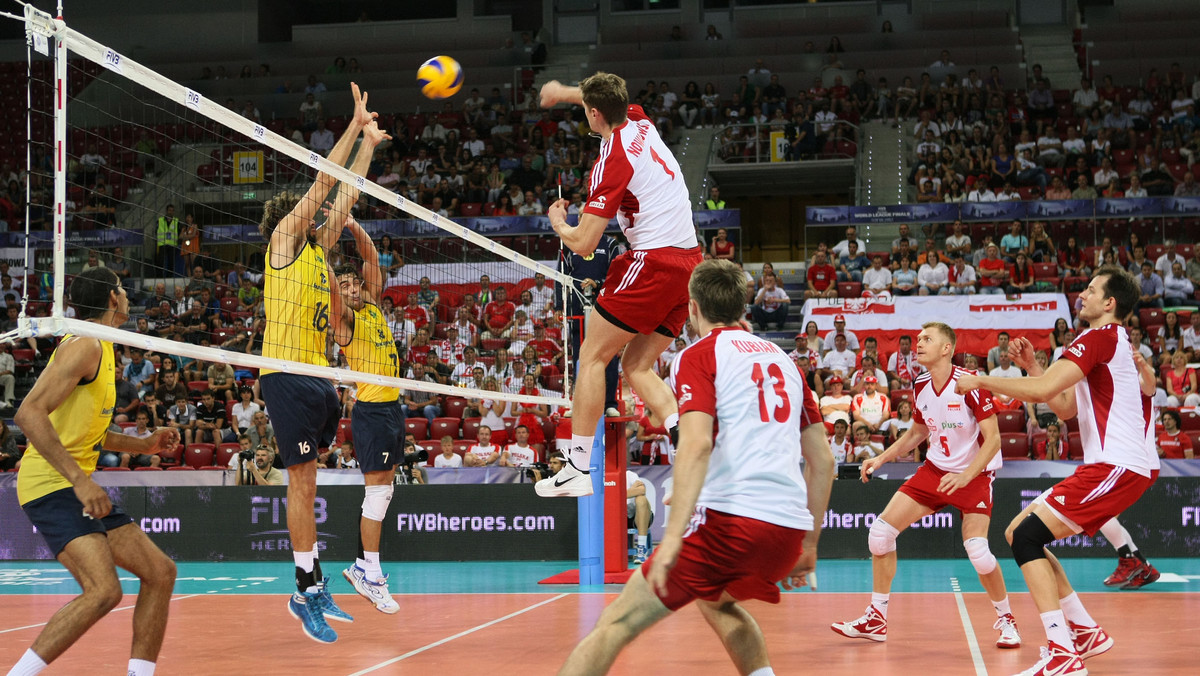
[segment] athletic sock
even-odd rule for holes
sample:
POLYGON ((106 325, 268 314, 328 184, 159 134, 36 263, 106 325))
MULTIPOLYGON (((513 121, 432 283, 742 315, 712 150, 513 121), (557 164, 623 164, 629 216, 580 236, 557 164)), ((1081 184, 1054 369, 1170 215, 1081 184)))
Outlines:
POLYGON ((637 535, 637 546, 645 548, 648 544, 648 535, 637 535))
POLYGON ((372 552, 368 551, 364 553, 364 564, 361 566, 366 573, 367 579, 373 582, 378 582, 382 580, 383 576, 381 568, 380 557, 379 552, 372 552))
POLYGON ((670 440, 673 447, 678 447, 679 437, 679 413, 672 413, 664 419, 663 427, 667 429, 670 440))
POLYGON ((766 667, 762 667, 752 672, 747 676, 775 676, 775 672, 774 672, 772 667, 768 666, 766 667))
POLYGON ((316 583, 314 573, 315 562, 313 552, 309 552, 293 551, 295 566, 297 587, 299 591, 307 593, 316 592, 316 583))
POLYGON ((313 567, 314 583, 318 584, 322 582, 324 578, 320 564, 319 557, 319 550, 318 546, 315 542, 311 553, 313 558, 313 567))
POLYGON ((572 465, 578 470, 582 472, 589 472, 590 460, 595 438, 593 434, 588 436, 572 434, 570 445, 569 458, 572 465))
POLYGON ((1066 617, 1074 624, 1086 627, 1092 627, 1099 626, 1086 610, 1075 592, 1073 592, 1067 596, 1060 599, 1060 605, 1066 617))
POLYGON ((40 658, 32 649, 27 649, 16 665, 8 672, 8 676, 34 676, 42 671, 47 667, 47 663, 40 658))
POLYGON ((872 593, 871 598, 871 603, 885 620, 887 619, 888 609, 890 594, 872 593))
POLYGON ((153 676, 155 671, 156 664, 154 662, 138 659, 130 659, 128 665, 128 676, 153 676))
POLYGON ((999 601, 993 601, 993 605, 999 617, 1011 614, 1009 598, 1006 596, 1005 598, 999 601))
POLYGON ((1117 551, 1119 558, 1130 558, 1134 555, 1129 545, 1123 545, 1117 549, 1117 551))
POLYGON ((1142 564, 1148 564, 1148 562, 1144 555, 1137 549, 1133 549, 1132 553, 1134 557, 1138 559, 1142 564))
POLYGON ((1072 649, 1073 645, 1065 616, 1063 610, 1057 610, 1044 613, 1040 616, 1044 626, 1045 632, 1049 641, 1067 649, 1072 649))

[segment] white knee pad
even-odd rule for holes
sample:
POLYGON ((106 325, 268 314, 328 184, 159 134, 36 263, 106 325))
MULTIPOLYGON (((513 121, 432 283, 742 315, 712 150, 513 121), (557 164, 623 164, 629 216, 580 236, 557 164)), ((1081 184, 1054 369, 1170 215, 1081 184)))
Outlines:
POLYGON ((997 560, 990 550, 987 539, 982 537, 973 537, 964 541, 964 546, 970 560, 979 575, 986 575, 994 571, 998 564, 997 560))
POLYGON ((883 556, 896 550, 896 541, 899 531, 882 519, 878 517, 872 524, 869 531, 868 542, 870 552, 875 556, 883 556))
POLYGON ((385 485, 369 485, 365 487, 365 494, 362 506, 362 517, 375 521, 383 521, 393 495, 394 486, 390 483, 385 485))

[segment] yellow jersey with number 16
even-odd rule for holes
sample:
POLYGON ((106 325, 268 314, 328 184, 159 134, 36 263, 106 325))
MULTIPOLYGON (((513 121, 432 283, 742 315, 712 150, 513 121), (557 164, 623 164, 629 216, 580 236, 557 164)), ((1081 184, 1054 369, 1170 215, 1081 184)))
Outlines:
MULTIPOLYGON (((266 326, 263 342, 263 356, 321 366, 329 366, 326 354, 326 335, 329 324, 330 300, 330 283, 325 255, 321 247, 308 241, 289 265, 276 269, 270 264, 271 252, 267 247, 264 281, 264 307, 266 326)), ((261 374, 275 372, 265 368, 261 374)))
MULTIPOLYGON (((73 460, 90 476, 95 470, 99 456, 98 446, 106 439, 113 414, 115 403, 114 354, 112 342, 100 341, 101 357, 95 376, 89 381, 78 383, 62 404, 49 414, 51 425, 73 460)), ((17 498, 22 505, 61 489, 71 487, 71 483, 43 457, 33 445, 29 445, 23 458, 17 479, 17 498)), ((71 340, 90 340, 67 335, 58 349, 71 340)), ((49 362, 53 363, 57 354, 57 349, 49 362)))
MULTIPOLYGON (((351 342, 343 349, 351 369, 368 373, 393 377, 399 377, 399 362, 395 341, 382 312, 375 305, 367 303, 361 310, 354 313, 354 329, 351 342)), ((357 401, 374 402, 395 402, 399 397, 399 388, 362 383, 358 384, 357 401)))

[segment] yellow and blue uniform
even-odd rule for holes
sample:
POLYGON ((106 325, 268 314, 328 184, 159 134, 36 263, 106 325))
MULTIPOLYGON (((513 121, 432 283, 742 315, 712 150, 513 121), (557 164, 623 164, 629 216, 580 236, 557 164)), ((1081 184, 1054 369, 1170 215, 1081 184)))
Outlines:
MULTIPOLYGON (((266 325, 262 356, 327 367, 326 349, 331 299, 328 266, 321 246, 307 241, 289 264, 279 268, 270 265, 271 253, 267 248, 263 295, 266 325)), ((261 373, 261 392, 270 412, 281 458, 287 467, 316 460, 318 449, 326 447, 333 441, 340 416, 340 403, 333 385, 325 379, 264 369, 261 373)))
MULTIPOLYGON (((44 458, 32 443, 24 455, 17 479, 18 500, 29 518, 46 540, 55 557, 72 539, 95 532, 101 533, 131 522, 130 518, 115 506, 109 515, 98 520, 83 516, 83 507, 74 494, 72 484, 44 458)), ((115 406, 114 354, 111 342, 101 341, 101 357, 95 375, 89 380, 80 382, 61 405, 49 414, 51 424, 71 458, 90 476, 95 470, 99 456, 99 447, 107 436, 115 406)), ((49 361, 52 365, 58 353, 57 349, 49 361)), ((74 339, 68 334, 63 344, 74 339)))
MULTIPOLYGON (((360 383, 356 402, 351 418, 356 457, 363 472, 392 470, 397 463, 400 436, 405 426, 399 400, 400 388, 360 383)), ((352 370, 393 377, 399 377, 399 360, 394 338, 383 314, 375 305, 368 303, 353 313, 353 329, 351 342, 342 348, 352 370)))

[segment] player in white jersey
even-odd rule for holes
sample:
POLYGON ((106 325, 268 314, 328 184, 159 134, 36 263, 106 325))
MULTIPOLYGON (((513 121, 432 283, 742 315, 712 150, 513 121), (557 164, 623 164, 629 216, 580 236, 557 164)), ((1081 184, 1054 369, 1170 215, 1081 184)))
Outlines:
POLYGON ((780 348, 741 329, 746 287, 743 272, 729 261, 709 260, 698 266, 691 277, 689 311, 692 323, 704 337, 683 351, 672 368, 680 415, 680 441, 675 460, 672 506, 663 540, 645 564, 634 573, 617 600, 602 613, 594 630, 575 647, 560 674, 605 674, 622 648, 648 627, 693 601, 721 639, 739 673, 772 676, 762 631, 738 601, 751 598, 777 603, 781 597, 775 583, 783 579, 787 588, 804 584, 815 567, 820 521, 827 505, 835 468, 819 411, 801 376, 780 348))
POLYGON ((1022 341, 1009 345, 1015 362, 1030 374, 1024 378, 960 377, 958 389, 983 387, 1026 402, 1046 402, 1061 420, 1077 416, 1084 449, 1084 463, 1070 476, 1044 493, 1008 527, 1006 534, 1042 618, 1048 641, 1040 661, 1022 674, 1030 676, 1087 674, 1083 660, 1111 649, 1114 640, 1089 615, 1070 586, 1062 566, 1045 548, 1051 541, 1081 532, 1091 534, 1135 502, 1158 476, 1157 456, 1149 441, 1154 426, 1152 401, 1145 394, 1145 377, 1134 360, 1134 351, 1122 322, 1132 311, 1141 293, 1137 281, 1129 273, 1112 265, 1098 269, 1080 297, 1079 317, 1093 327, 1080 334, 1057 361, 1044 371, 1032 357, 1033 349, 1022 341))
POLYGON ((617 257, 609 266, 605 283, 587 320, 586 336, 581 346, 573 401, 572 436, 565 469, 557 475, 536 483, 537 494, 546 497, 583 496, 593 493, 589 468, 595 431, 605 403, 605 366, 620 353, 624 375, 655 414, 654 422, 672 431, 678 424, 677 406, 670 389, 652 369, 657 359, 680 333, 688 314, 687 278, 704 256, 695 235, 685 178, 677 162, 640 106, 629 104, 625 81, 618 76, 601 72, 583 80, 578 87, 567 87, 553 80, 541 89, 541 103, 545 108, 561 102, 582 105, 591 129, 602 138, 600 152, 591 172, 587 201, 575 228, 566 223, 568 201, 559 199, 546 213, 565 246, 580 256, 593 254, 610 220, 615 217, 629 242, 630 251, 617 257))
POLYGON ((916 521, 949 505, 961 511, 964 547, 999 617, 993 627, 1001 632, 996 644, 999 648, 1019 648, 1020 638, 1007 596, 1002 570, 989 548, 987 536, 991 518, 993 473, 1001 466, 999 427, 990 393, 984 389, 957 393, 954 387, 968 372, 951 364, 956 342, 954 331, 944 323, 926 322, 917 337, 916 356, 924 372, 914 380, 913 425, 881 455, 861 463, 861 480, 866 483, 877 468, 895 458, 912 452, 922 441, 929 440, 925 463, 901 486, 880 516, 869 526, 868 545, 873 558, 873 589, 871 605, 860 619, 832 624, 831 629, 844 636, 882 642, 886 640, 891 585, 897 569, 896 541, 898 534, 916 521))

